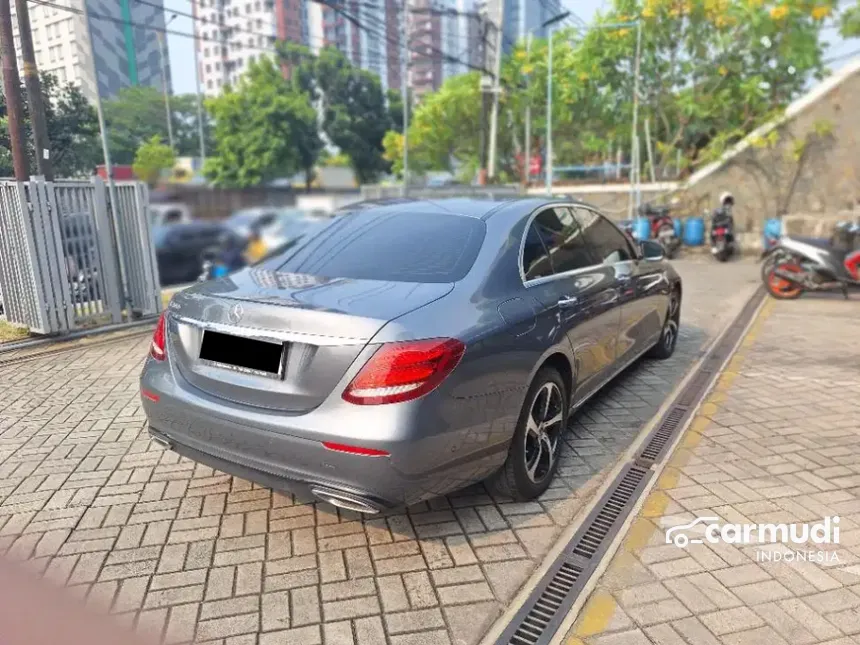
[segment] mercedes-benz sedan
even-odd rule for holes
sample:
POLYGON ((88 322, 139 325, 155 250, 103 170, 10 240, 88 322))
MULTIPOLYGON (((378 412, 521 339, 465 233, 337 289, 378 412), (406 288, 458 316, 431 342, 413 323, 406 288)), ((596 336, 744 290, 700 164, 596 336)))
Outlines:
POLYGON ((682 289, 681 280, 654 243, 638 244, 591 206, 567 201, 530 198, 503 202, 460 199, 385 203, 353 210, 317 229, 284 252, 226 278, 199 284, 176 294, 159 322, 141 378, 141 394, 152 437, 167 448, 222 471, 275 488, 311 495, 341 507, 368 513, 418 502, 488 478, 494 490, 519 500, 533 499, 547 489, 557 468, 562 435, 571 414, 602 386, 643 354, 663 360, 672 354, 677 340, 682 289))

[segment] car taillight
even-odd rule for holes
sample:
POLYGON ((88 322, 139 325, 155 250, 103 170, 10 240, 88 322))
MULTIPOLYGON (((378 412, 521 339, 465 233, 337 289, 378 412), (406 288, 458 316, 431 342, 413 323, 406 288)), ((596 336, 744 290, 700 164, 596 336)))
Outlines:
POLYGON ((345 401, 359 405, 373 405, 403 402, 418 398, 434 390, 457 366, 465 350, 465 345, 457 339, 432 339, 428 340, 390 343, 379 348, 344 391, 342 397, 345 401))
POLYGON ((726 229, 724 228, 718 228, 715 230, 715 234, 719 235, 723 235, 726 233, 726 229))
POLYGON ((166 321, 165 319, 166 313, 162 311, 152 338, 150 350, 150 356, 156 360, 160 361, 166 359, 166 321))

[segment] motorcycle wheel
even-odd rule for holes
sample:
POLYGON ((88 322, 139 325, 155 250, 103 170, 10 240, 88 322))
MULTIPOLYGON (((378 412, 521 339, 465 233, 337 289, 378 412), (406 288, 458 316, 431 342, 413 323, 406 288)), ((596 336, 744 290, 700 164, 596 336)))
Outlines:
POLYGON ((731 251, 728 247, 724 247, 718 251, 715 255, 716 259, 720 262, 727 262, 731 255, 731 251))
POLYGON ((769 268, 763 267, 763 278, 765 288, 772 297, 779 300, 793 300, 799 298, 805 290, 800 286, 776 275, 776 269, 780 268, 785 271, 793 272, 798 274, 803 273, 803 269, 796 264, 783 262, 778 262, 771 265, 769 268), (764 269, 767 268, 765 273, 764 269))

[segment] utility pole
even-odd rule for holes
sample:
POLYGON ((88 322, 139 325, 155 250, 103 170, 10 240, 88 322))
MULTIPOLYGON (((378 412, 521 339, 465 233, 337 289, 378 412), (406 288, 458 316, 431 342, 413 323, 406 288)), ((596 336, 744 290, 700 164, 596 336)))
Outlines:
POLYGON ((16 0, 16 10, 23 64, 23 72, 29 108, 37 170, 39 175, 44 176, 47 181, 53 181, 53 170, 50 155, 50 143, 48 135, 41 85, 36 64, 29 17, 27 0, 16 0))
POLYGON ((408 8, 408 0, 403 0, 401 22, 402 29, 401 66, 401 85, 403 112, 403 197, 407 196, 409 187, 408 146, 409 111, 408 84, 408 71, 409 67, 407 58, 408 54, 408 41, 410 37, 409 29, 408 8))
POLYGON ((545 186, 547 195, 551 195, 552 191, 553 173, 552 126, 552 79, 553 71, 552 67, 553 59, 553 32, 552 27, 549 27, 548 34, 548 55, 547 88, 546 139, 545 146, 545 186))
POLYGON ((493 68, 494 75, 492 89, 492 111, 490 117, 490 129, 488 171, 489 180, 495 179, 496 172, 499 106, 501 89, 500 82, 503 36, 504 0, 494 0, 497 9, 494 13, 495 37, 493 68))
POLYGON ((645 118, 644 124, 646 141, 646 149, 648 157, 650 176, 651 183, 656 183, 656 170, 654 165, 654 161, 650 131, 650 119, 645 118))
POLYGON ((202 102, 200 78, 200 67, 198 47, 200 46, 197 33, 197 21, 193 20, 195 40, 194 38, 194 56, 195 74, 196 96, 196 101, 198 125, 198 130, 201 164, 205 163, 206 155, 204 125, 204 116, 202 102))
MULTIPOLYGON (((530 185, 531 155, 531 103, 530 92, 531 88, 530 84, 531 76, 527 76, 527 92, 529 93, 525 110, 525 152, 524 156, 525 182, 526 187, 530 185)), ((527 60, 529 65, 531 58, 532 32, 530 31, 527 36, 527 60)))
POLYGON ((26 181, 29 175, 29 171, 23 131, 22 106, 16 56, 13 39, 10 0, 0 0, 0 56, 6 101, 8 126, 15 179, 19 181, 26 181))

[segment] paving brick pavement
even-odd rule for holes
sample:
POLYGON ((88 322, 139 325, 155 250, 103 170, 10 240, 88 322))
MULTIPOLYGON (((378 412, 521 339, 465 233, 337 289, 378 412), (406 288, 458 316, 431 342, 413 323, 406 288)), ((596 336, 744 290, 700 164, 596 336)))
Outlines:
POLYGON ((847 645, 860 642, 860 336, 858 302, 811 298, 792 302, 768 301, 748 336, 682 439, 566 639, 567 645, 753 645, 847 645), (833 545, 808 544, 796 548, 837 554, 808 561, 775 561, 774 553, 786 554, 787 546, 692 543, 685 549, 666 543, 667 529, 706 516, 718 517, 721 523, 817 523, 827 516, 840 516, 840 544, 833 545))
POLYGON ((304 503, 180 458, 148 440, 138 398, 138 374, 149 343, 144 339, 80 349, 0 368, 0 550, 135 628, 153 631, 170 642, 195 641, 228 645, 318 644, 333 645, 469 645, 476 642, 518 590, 556 538, 597 487, 604 473, 657 409, 702 350, 702 346, 734 316, 756 285, 758 268, 751 264, 709 265, 678 262, 685 279, 684 323, 676 357, 666 362, 644 362, 628 371, 574 419, 566 439, 558 481, 539 501, 523 504, 493 498, 482 486, 382 517, 366 519, 321 503, 304 503))

